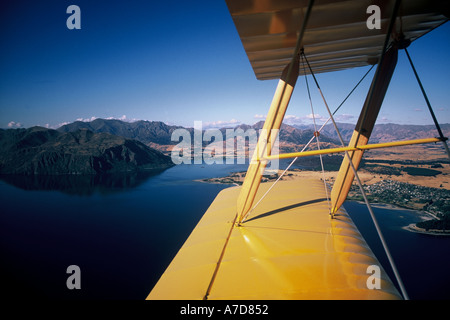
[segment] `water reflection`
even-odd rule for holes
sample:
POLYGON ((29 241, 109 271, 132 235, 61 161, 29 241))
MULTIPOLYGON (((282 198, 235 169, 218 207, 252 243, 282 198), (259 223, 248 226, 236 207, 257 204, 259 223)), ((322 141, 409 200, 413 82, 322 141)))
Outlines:
POLYGON ((33 191, 33 190, 58 191, 68 194, 89 196, 95 193, 106 194, 121 192, 127 189, 132 189, 137 187, 152 177, 160 174, 167 169, 158 169, 160 170, 142 171, 124 173, 120 173, 96 175, 0 175, 0 180, 24 190, 33 191))

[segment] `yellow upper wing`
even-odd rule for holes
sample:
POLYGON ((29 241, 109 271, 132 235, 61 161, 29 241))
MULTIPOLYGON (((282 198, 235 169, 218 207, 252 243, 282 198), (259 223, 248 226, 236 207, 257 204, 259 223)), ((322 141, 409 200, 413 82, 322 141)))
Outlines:
MULTIPOLYGON (((315 0, 303 38, 303 46, 312 68, 315 73, 328 72, 376 64, 381 53, 391 13, 395 0, 377 1, 351 0, 315 0), (367 27, 367 20, 371 18, 372 12, 367 13, 368 7, 373 4, 378 5, 380 12, 380 29, 367 27)), ((279 79, 283 69, 292 58, 298 35, 308 4, 308 0, 225 0, 231 15, 257 79, 263 80, 270 79, 279 79)), ((401 3, 399 14, 395 28, 397 35, 401 30, 407 39, 413 41, 449 20, 450 4, 449 0, 406 0, 401 3)))

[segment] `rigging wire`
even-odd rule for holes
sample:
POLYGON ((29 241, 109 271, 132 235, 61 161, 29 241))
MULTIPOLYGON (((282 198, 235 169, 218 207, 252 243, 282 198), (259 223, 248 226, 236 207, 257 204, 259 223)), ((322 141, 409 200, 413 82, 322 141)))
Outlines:
POLYGON ((404 49, 414 73, 419 85, 426 102, 437 130, 439 134, 439 136, 441 140, 442 141, 448 156, 450 159, 450 151, 446 142, 447 138, 445 137, 444 136, 433 110, 430 102, 425 91, 421 81, 415 68, 411 58, 406 48, 406 46, 404 49))
MULTIPOLYGON (((409 299, 400 276, 397 269, 391 254, 372 209, 356 169, 348 152, 349 151, 345 151, 345 155, 347 158, 354 174, 363 197, 379 237, 389 261, 403 296, 405 300, 409 300, 409 299)), ((328 112, 340 141, 343 147, 345 146, 342 136, 338 128, 331 112, 321 89, 315 76, 307 59, 305 55, 303 55, 311 73, 328 112)))
MULTIPOLYGON (((317 148, 320 152, 320 141, 319 136, 320 134, 317 128, 314 109, 311 96, 307 77, 305 63, 303 60, 304 53, 302 48, 301 54, 302 60, 302 61, 305 77, 306 86, 308 94, 311 110, 313 119, 314 129, 314 135, 316 138, 317 144, 317 148)), ((325 173, 322 155, 320 153, 319 157, 321 165, 322 173, 322 179, 323 179, 327 202, 329 209, 329 214, 333 217, 334 217, 334 213, 332 213, 330 200, 329 197, 328 189, 325 177, 325 173)))
MULTIPOLYGON (((281 179, 284 175, 296 161, 299 157, 295 157, 292 161, 281 174, 277 179, 263 195, 248 213, 243 217, 242 224, 246 219, 256 208, 269 193, 272 189, 281 179)), ((362 82, 371 71, 375 65, 372 65, 369 69, 347 95, 331 115, 335 115, 352 94, 362 82)), ((315 138, 313 135, 308 142, 302 149, 300 152, 302 152, 306 150, 315 138)), ((322 130, 328 123, 332 119, 329 117, 322 125, 318 132, 320 133, 322 130)))

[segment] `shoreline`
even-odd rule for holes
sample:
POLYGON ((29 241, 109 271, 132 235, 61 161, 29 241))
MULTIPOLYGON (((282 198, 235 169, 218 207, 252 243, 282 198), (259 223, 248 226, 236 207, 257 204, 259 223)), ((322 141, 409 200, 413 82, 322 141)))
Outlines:
MULTIPOLYGON (((239 186, 243 184, 244 172, 232 172, 228 176, 202 179, 195 180, 199 182, 218 184, 225 184, 231 186, 239 186)), ((396 204, 380 202, 375 202, 370 204, 375 207, 383 209, 415 211, 424 220, 430 220, 437 219, 435 215, 427 211, 409 207, 396 205, 396 204)), ((415 222, 407 226, 403 226, 402 229, 407 231, 429 235, 438 236, 450 236, 450 230, 428 230, 418 227, 415 222)), ((317 175, 317 173, 309 172, 306 170, 300 170, 296 170, 288 171, 289 175, 284 176, 281 180, 292 180, 298 178, 300 174, 303 175, 317 175)), ((278 178, 278 174, 265 176, 265 182, 273 182, 278 178)), ((360 200, 350 198, 346 201, 354 201, 361 204, 365 204, 365 202, 360 200)))
MULTIPOLYGON (((424 220, 428 220, 437 219, 433 214, 427 211, 418 209, 416 208, 412 208, 404 206, 400 206, 395 204, 379 202, 370 202, 371 206, 378 208, 384 209, 397 210, 403 210, 414 211, 422 215, 425 215, 424 220)), ((350 198, 345 201, 353 201, 361 204, 365 204, 365 202, 360 200, 355 200, 350 198)))
POLYGON ((445 231, 433 229, 428 230, 421 228, 417 227, 415 223, 413 223, 406 226, 402 227, 402 229, 412 232, 428 235, 437 236, 450 236, 450 230, 445 230, 445 231))
MULTIPOLYGON (((404 210, 413 211, 420 215, 423 220, 433 220, 437 218, 434 215, 426 211, 397 206, 392 204, 386 203, 382 203, 378 202, 376 203, 371 203, 371 206, 378 208, 392 210, 404 210)), ((411 232, 434 236, 450 236, 450 230, 446 230, 442 231, 443 230, 433 229, 427 230, 423 228, 417 227, 417 223, 412 223, 406 226, 401 227, 403 230, 411 232)), ((353 201, 363 205, 365 205, 365 201, 355 200, 348 200, 353 201)))

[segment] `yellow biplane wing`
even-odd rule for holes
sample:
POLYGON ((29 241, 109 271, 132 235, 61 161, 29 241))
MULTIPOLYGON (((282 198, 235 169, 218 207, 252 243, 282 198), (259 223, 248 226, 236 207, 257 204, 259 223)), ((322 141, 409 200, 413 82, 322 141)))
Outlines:
MULTIPOLYGON (((323 183, 319 180, 302 180, 300 181, 280 181, 266 200, 258 206, 242 227, 236 226, 236 201, 241 188, 235 187, 221 191, 202 218, 149 295, 148 299, 180 300, 223 299, 231 300, 240 299, 381 299, 400 299, 401 297, 361 235, 345 211, 341 210, 334 219, 330 218, 323 183), (372 275, 371 266, 380 267, 380 289, 369 289, 372 275)), ((258 196, 267 190, 271 183, 262 183, 258 196)))
MULTIPOLYGON (((257 148, 242 186, 224 189, 216 198, 150 293, 147 299, 398 299, 402 297, 341 205, 347 194, 345 189, 353 179, 364 149, 376 147, 367 143, 396 63, 398 50, 447 21, 449 12, 447 0, 386 0, 380 1, 358 0, 225 0, 257 79, 280 79, 263 128, 270 133, 258 140, 258 147, 262 141, 263 148, 257 148), (306 73, 330 72, 344 69, 377 64, 376 72, 351 143, 341 148, 352 161, 342 164, 330 207, 323 181, 304 180, 280 181, 259 206, 254 206, 255 199, 260 199, 272 187, 271 183, 260 183, 268 159, 272 156, 272 146, 282 122, 298 76, 302 74, 299 65, 299 54, 307 55, 310 67, 306 73), (372 4, 380 9, 379 28, 367 25, 372 4)), ((442 137, 428 142, 443 141, 442 137)))

